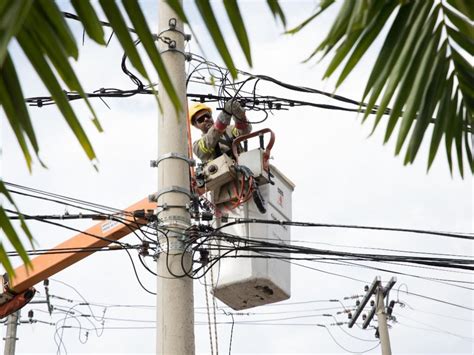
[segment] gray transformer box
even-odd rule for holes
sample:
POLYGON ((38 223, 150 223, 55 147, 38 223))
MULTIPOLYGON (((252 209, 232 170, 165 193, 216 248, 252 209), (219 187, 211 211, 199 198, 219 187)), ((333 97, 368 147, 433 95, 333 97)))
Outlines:
MULTIPOLYGON (((288 255, 275 253, 271 253, 272 258, 264 258, 270 254, 263 254, 250 251, 234 251, 222 258, 214 268, 214 283, 213 294, 221 301, 235 310, 241 310, 290 299, 291 291, 291 264, 287 261, 274 258, 279 256, 288 257, 288 255)), ((265 202, 266 213, 261 214, 252 199, 235 209, 228 211, 220 211, 229 216, 231 222, 236 218, 291 221, 292 215, 292 195, 295 185, 274 166, 270 166, 270 171, 273 176, 274 185, 268 183, 260 186, 260 191, 265 202)), ((251 240, 259 240, 279 244, 291 244, 290 226, 256 223, 245 223, 231 226, 222 229, 223 232, 251 240)), ((229 247, 236 246, 226 241, 221 241, 222 248, 221 255, 225 254, 229 247)))

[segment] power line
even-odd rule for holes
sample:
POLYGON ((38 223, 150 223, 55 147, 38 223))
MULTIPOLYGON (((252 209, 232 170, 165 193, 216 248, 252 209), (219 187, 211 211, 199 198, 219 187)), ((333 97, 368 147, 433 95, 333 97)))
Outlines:
MULTIPOLYGON (((429 255, 456 257, 467 258, 471 256, 471 255, 434 252, 419 251, 402 249, 385 248, 375 247, 368 247, 344 244, 337 244, 333 243, 321 242, 306 240, 291 239, 290 241, 292 245, 297 243, 310 244, 325 245, 333 247, 342 248, 356 249, 369 250, 377 250, 389 252, 410 254, 429 255)), ((277 238, 253 238, 258 239, 272 241, 281 241, 277 238)))
POLYGON ((271 220, 236 218, 234 222, 230 222, 219 227, 215 230, 220 230, 233 225, 240 224, 266 224, 287 226, 306 227, 338 228, 351 229, 376 230, 381 231, 404 232, 418 234, 422 234, 439 236, 472 240, 474 240, 472 233, 463 233, 447 232, 424 230, 403 228, 387 227, 372 226, 356 225, 338 224, 320 223, 302 222, 279 220, 271 220))
MULTIPOLYGON (((474 290, 474 288, 451 284, 450 282, 459 283, 473 284, 474 282, 470 281, 447 279, 437 278, 417 275, 394 270, 370 266, 366 265, 362 265, 357 263, 346 261, 337 261, 333 263, 328 262, 324 262, 324 263, 340 265, 355 266, 355 267, 366 268, 379 271, 406 276, 412 277, 429 281, 437 282, 454 287, 458 287, 470 290, 474 290)), ((407 265, 403 265, 406 267, 416 267, 418 266, 407 265)))
MULTIPOLYGON (((7 181, 3 181, 5 186, 18 189, 27 191, 39 195, 43 195, 49 197, 47 198, 24 193, 18 191, 7 189, 10 192, 16 194, 21 194, 25 196, 41 199, 48 201, 64 204, 68 202, 87 206, 95 208, 90 212, 100 212, 96 209, 105 210, 114 213, 129 214, 130 212, 123 210, 104 205, 83 200, 54 193, 13 183, 7 181)), ((70 205, 73 207, 77 207, 77 205, 70 205)), ((78 208, 86 209, 82 206, 78 208)))
POLYGON ((398 300, 397 302, 402 308, 406 306, 412 311, 419 312, 421 313, 434 315, 455 320, 467 322, 474 323, 474 319, 470 319, 457 317, 450 315, 433 312, 424 310, 417 309, 405 302, 398 300))
POLYGON ((474 338, 472 337, 463 336, 458 334, 453 333, 441 328, 419 321, 405 315, 400 315, 399 313, 398 317, 406 318, 407 319, 413 322, 427 326, 433 331, 437 331, 437 332, 454 336, 467 340, 474 341, 474 338))
MULTIPOLYGON (((46 255, 60 254, 79 253, 83 252, 88 253, 97 252, 114 251, 128 249, 137 249, 141 246, 133 245, 128 246, 112 247, 108 246, 104 247, 87 247, 65 248, 42 249, 34 250, 26 250, 26 252, 29 256, 46 255)), ((18 257, 20 253, 12 251, 7 252, 7 256, 12 257, 18 257)))
POLYGON ((375 345, 375 346, 365 350, 361 351, 357 351, 351 350, 345 347, 341 344, 336 339, 326 325, 321 324, 317 324, 318 327, 323 327, 328 333, 333 341, 342 349, 347 352, 355 354, 362 354, 368 352, 377 348, 380 344, 380 342, 375 345))
POLYGON ((71 227, 55 222, 50 221, 33 216, 17 212, 17 211, 7 209, 3 209, 7 212, 15 214, 20 215, 20 214, 27 217, 28 218, 36 220, 40 222, 52 225, 69 230, 89 236, 98 239, 109 242, 110 243, 114 243, 118 244, 122 246, 130 247, 130 245, 126 243, 120 242, 119 241, 103 237, 75 228, 71 227))
MULTIPOLYGON (((320 249, 290 245, 283 243, 272 243, 259 240, 251 240, 230 234, 220 232, 216 235, 229 243, 229 251, 247 251, 270 252, 275 252, 279 254, 296 254, 317 255, 320 257, 342 257, 348 260, 359 260, 384 262, 387 261, 394 261, 406 263, 427 265, 450 268, 456 268, 470 270, 474 270, 474 259, 446 258, 423 257, 400 255, 376 254, 366 254, 320 249)), ((226 244, 216 244, 216 250, 225 250, 226 244)), ((234 257, 255 257, 254 255, 250 256, 246 255, 238 254, 234 257)), ((298 260, 298 257, 284 257, 280 257, 286 259, 298 260)))
POLYGON ((452 306, 459 308, 465 309, 470 311, 474 311, 474 308, 465 306, 447 301, 437 298, 424 295, 412 292, 406 291, 405 292, 406 294, 422 298, 428 300, 444 304, 452 306))

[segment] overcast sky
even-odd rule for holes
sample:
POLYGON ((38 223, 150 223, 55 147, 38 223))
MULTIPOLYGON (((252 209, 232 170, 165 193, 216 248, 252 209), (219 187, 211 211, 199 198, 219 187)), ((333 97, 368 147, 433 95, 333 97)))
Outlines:
MULTIPOLYGON (((369 138, 373 122, 369 119, 363 126, 357 114, 311 108, 294 108, 288 111, 277 111, 255 129, 270 127, 276 135, 272 162, 297 185, 293 195, 293 221, 380 226, 472 233, 472 180, 470 176, 462 180, 456 171, 450 176, 442 146, 430 173, 426 174, 426 159, 429 140, 425 141, 414 165, 403 167, 403 157, 394 157, 394 143, 382 144, 384 124, 369 138)), ((380 275, 384 283, 394 276, 398 279, 389 300, 400 300, 393 312, 398 322, 391 322, 390 336, 394 354, 473 354, 473 312, 455 305, 473 309, 472 274, 389 264, 338 265, 321 262, 298 262, 304 266, 292 265, 292 297, 283 303, 244 311, 249 315, 236 315, 232 338, 232 354, 268 353, 297 354, 309 353, 330 354, 365 351, 376 346, 373 328, 366 330, 329 325, 336 322, 347 322, 340 303, 327 300, 340 300, 346 308, 354 308, 355 300, 343 300, 347 296, 362 295, 364 286, 380 275), (465 281, 454 286, 430 280, 425 277, 465 281), (406 291, 456 304, 449 305, 408 294, 406 291), (265 320, 264 324, 242 324, 253 320, 265 320), (362 265, 391 270, 384 273, 362 265), (316 316, 331 313, 335 318, 316 316)), ((97 134, 84 103, 73 103, 99 158, 99 172, 95 171, 54 106, 30 109, 47 170, 35 164, 33 173, 29 174, 19 148, 2 111, 0 115, 2 151, 2 177, 6 181, 117 208, 125 208, 156 190, 156 170, 149 168, 149 161, 157 156, 157 111, 155 99, 148 96, 106 100, 110 109, 97 99, 94 104, 105 132, 97 134)), ((28 310, 35 309, 35 319, 58 324, 58 328, 43 323, 23 324, 18 328, 17 353, 55 353, 62 337, 61 353, 155 353, 155 297, 146 293, 138 284, 129 257, 122 251, 97 253, 54 276, 50 284, 50 294, 72 300, 52 299, 57 309, 50 318, 44 304, 28 305, 22 312, 22 320, 26 320, 28 310), (79 305, 83 296, 89 303, 102 304, 91 309, 98 319, 66 317, 64 309, 91 315, 91 310, 79 305), (86 335, 78 327, 98 329, 86 335), (100 318, 104 313, 105 319, 102 331, 100 318)), ((226 32, 237 67, 293 84, 329 91, 333 90, 332 82, 321 81, 326 62, 302 63, 323 37, 335 15, 333 10, 298 35, 285 37, 263 2, 244 1, 242 10, 251 41, 254 67, 248 68, 232 34, 221 6, 215 6, 226 32)), ((472 256, 472 242, 406 233, 292 227, 292 238, 298 244, 317 248, 365 253, 387 252, 363 248, 378 248, 472 256)), ((132 88, 132 84, 119 69, 122 53, 114 38, 108 48, 101 48, 86 38, 76 67, 86 92, 105 87, 132 88)), ((204 286, 195 280, 196 353, 210 353, 204 286)), ((357 100, 361 97, 367 75, 377 50, 370 52, 337 93, 357 100)), ((75 234, 67 230, 29 221, 38 249, 50 248, 75 234)), ((14 43, 13 48, 26 96, 48 95, 14 43)), ((79 212, 61 205, 15 196, 18 208, 26 214, 58 214, 79 212)), ((230 309, 218 301, 218 343, 220 353, 228 353, 231 329, 230 309)), ((194 39, 187 49, 217 63, 222 63, 205 34, 203 25, 196 14, 190 17, 205 53, 200 53, 194 39)), ((314 1, 289 1, 283 3, 290 27, 305 19, 316 8, 314 1)), ((323 96, 304 96, 266 84, 259 87, 259 94, 298 98, 320 103, 335 103, 323 96)), ((132 254, 141 281, 149 290, 156 291, 156 279, 142 267, 134 250, 132 254)), ((157 30, 157 1, 143 1, 151 28, 157 30)), ((211 88, 193 84, 187 92, 201 94, 214 93, 211 88)), ((79 42, 83 31, 78 23, 70 22, 79 42)), ((67 223, 79 229, 88 228, 92 221, 67 223)), ((44 297, 43 285, 37 285, 39 301, 44 297)), ((138 240, 132 235, 122 240, 134 244, 138 240)), ((72 11, 68 3, 60 2, 64 11, 72 11)), ((263 118, 257 113, 248 113, 249 118, 263 118)), ((149 267, 155 269, 154 261, 148 260, 149 267)), ((381 353, 379 347, 368 353, 381 353)))

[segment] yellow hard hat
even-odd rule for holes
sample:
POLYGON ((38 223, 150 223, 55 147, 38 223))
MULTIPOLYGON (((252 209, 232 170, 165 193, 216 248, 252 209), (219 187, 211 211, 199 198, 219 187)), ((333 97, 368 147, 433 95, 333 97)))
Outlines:
POLYGON ((205 110, 209 112, 210 113, 212 113, 212 109, 203 103, 194 103, 189 107, 188 116, 189 120, 192 124, 193 123, 192 120, 194 116, 194 115, 200 111, 205 110))

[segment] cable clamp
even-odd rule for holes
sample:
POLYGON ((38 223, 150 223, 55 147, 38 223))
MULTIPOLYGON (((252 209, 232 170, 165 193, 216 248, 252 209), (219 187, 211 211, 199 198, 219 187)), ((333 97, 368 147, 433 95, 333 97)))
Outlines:
POLYGON ((192 168, 196 165, 196 161, 194 159, 190 158, 187 156, 180 153, 171 152, 169 153, 164 154, 156 160, 151 160, 150 163, 150 167, 154 168, 159 166, 159 165, 163 160, 170 159, 177 159, 186 161, 192 168))
POLYGON ((148 196, 149 202, 158 202, 159 197, 164 194, 167 193, 173 193, 171 192, 181 193, 186 195, 190 198, 194 197, 193 196, 189 189, 187 189, 179 186, 170 186, 165 188, 164 188, 157 192, 148 196))

